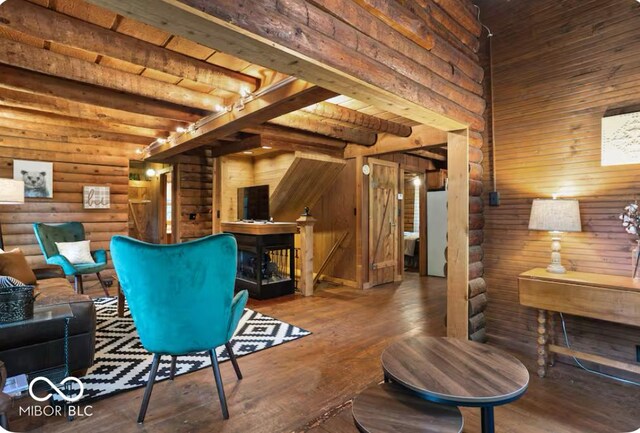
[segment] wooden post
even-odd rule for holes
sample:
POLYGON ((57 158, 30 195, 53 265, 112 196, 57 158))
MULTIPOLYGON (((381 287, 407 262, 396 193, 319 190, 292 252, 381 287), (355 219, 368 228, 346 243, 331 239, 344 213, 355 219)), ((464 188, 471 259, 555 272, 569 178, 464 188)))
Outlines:
POLYGON ((448 229, 447 262, 448 269, 447 276, 447 336, 462 339, 468 339, 468 315, 469 253, 469 187, 468 130, 448 132, 448 229))
POLYGON ((316 219, 309 215, 303 215, 296 220, 296 221, 300 229, 300 267, 301 271, 299 289, 304 296, 309 296, 313 295, 314 288, 313 273, 313 252, 314 248, 313 243, 313 227, 316 221, 316 219))

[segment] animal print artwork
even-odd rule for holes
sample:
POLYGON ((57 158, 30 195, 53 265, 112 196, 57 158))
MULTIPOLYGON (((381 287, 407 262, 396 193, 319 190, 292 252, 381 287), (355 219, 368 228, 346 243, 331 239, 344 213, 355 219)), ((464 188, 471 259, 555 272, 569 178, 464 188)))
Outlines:
POLYGON ((602 155, 601 164, 602 166, 640 163, 640 112, 630 113, 602 118, 602 155))
POLYGON ((14 170, 14 179, 24 181, 24 196, 27 198, 53 198, 53 164, 50 162, 14 160, 13 168, 14 170))

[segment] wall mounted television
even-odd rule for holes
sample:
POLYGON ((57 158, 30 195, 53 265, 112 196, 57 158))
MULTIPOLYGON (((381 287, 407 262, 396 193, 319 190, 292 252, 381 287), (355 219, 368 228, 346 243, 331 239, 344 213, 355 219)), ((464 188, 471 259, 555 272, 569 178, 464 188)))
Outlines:
POLYGON ((237 208, 238 220, 268 221, 270 217, 269 210, 269 185, 260 185, 250 187, 238 188, 238 203, 237 208))

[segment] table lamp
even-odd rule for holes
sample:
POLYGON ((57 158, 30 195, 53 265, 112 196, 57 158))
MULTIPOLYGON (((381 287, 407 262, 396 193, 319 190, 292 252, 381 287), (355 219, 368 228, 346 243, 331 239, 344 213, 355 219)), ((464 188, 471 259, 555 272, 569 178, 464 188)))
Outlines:
MULTIPOLYGON (((22 181, 4 178, 0 178, 0 205, 5 204, 20 204, 24 203, 24 182, 22 181)), ((1 223, 0 221, 0 248, 4 248, 1 223)))
POLYGON ((538 230, 551 232, 552 238, 552 244, 551 263, 547 268, 547 272, 562 274, 567 270, 561 265, 561 248, 560 241, 562 232, 581 232, 581 222, 579 208, 579 202, 576 200, 560 199, 535 199, 532 204, 529 226, 529 230, 538 230))

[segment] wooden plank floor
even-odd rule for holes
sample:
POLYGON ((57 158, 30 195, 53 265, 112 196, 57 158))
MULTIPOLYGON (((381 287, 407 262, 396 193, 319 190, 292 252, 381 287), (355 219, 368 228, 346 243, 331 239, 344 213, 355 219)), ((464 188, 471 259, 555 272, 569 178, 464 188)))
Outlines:
MULTIPOLYGON (((212 373, 207 369, 156 384, 144 426, 138 426, 135 421, 143 390, 135 390, 92 403, 94 416, 69 423, 61 419, 13 417, 12 431, 63 432, 175 432, 276 433, 280 432, 355 433, 348 402, 358 391, 382 378, 379 357, 385 346, 395 339, 419 334, 444 335, 445 281, 438 278, 418 278, 408 273, 405 283, 363 291, 342 287, 323 289, 310 299, 294 296, 263 302, 251 301, 251 308, 310 330, 314 335, 242 358, 240 363, 245 379, 238 383, 228 362, 221 365, 232 419, 222 421, 212 373)), ((558 365, 552 369, 548 378, 543 380, 533 376, 529 392, 519 401, 496 409, 497 432, 536 432, 573 433, 633 431, 640 426, 639 412, 640 388, 620 384, 582 372, 573 367, 558 365)), ((476 409, 464 409, 466 432, 479 432, 479 415, 476 409)), ((534 363, 520 356, 532 372, 534 363)))

